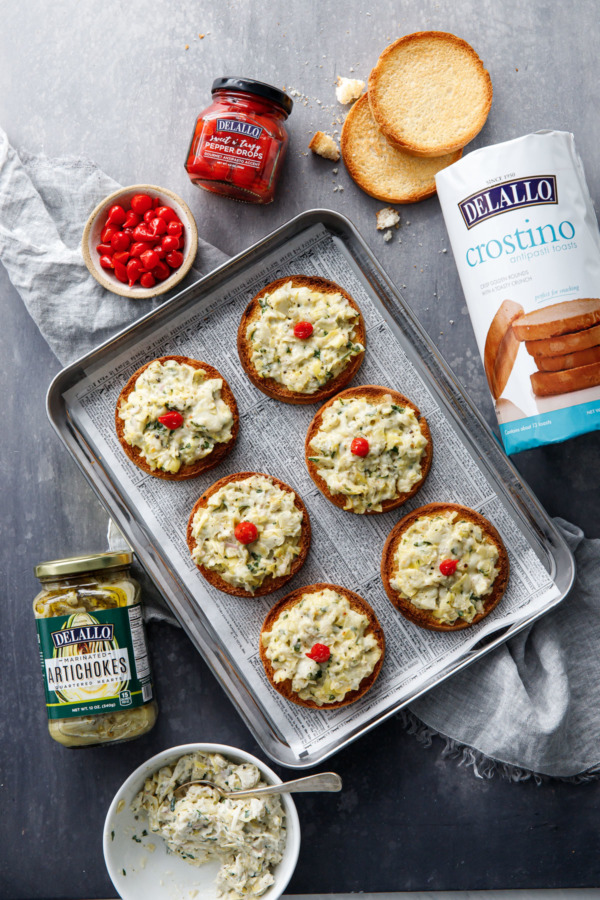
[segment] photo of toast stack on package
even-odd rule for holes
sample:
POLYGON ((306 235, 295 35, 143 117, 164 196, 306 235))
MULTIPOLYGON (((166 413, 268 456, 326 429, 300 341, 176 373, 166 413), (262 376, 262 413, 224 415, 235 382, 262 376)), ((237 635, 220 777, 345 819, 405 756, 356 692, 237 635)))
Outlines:
POLYGON ((600 427, 600 232, 573 135, 565 132, 543 131, 473 152, 436 176, 438 194, 507 453, 561 441, 600 427))

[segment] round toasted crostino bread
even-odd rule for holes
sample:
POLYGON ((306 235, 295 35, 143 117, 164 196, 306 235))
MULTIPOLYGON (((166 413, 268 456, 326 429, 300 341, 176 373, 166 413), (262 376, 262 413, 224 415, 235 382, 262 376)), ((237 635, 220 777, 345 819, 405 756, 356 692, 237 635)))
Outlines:
POLYGON ((262 596, 279 589, 297 573, 304 563, 310 546, 311 532, 309 517, 303 502, 291 487, 273 476, 254 472, 240 472, 222 478, 204 492, 192 509, 187 528, 187 542, 194 562, 205 579, 220 591, 236 596, 251 597, 262 596))
POLYGON ((369 77, 368 94, 372 113, 380 129, 393 144, 417 157, 440 157, 461 149, 479 133, 486 121, 492 102, 492 86, 489 74, 475 51, 467 42, 451 33, 428 30, 407 35, 394 42, 384 50, 369 77))
POLYGON ((354 377, 364 358, 366 335, 363 317, 354 299, 340 286, 323 278, 294 275, 274 281, 262 289, 251 301, 244 312, 238 330, 238 352, 243 368, 254 385, 264 393, 276 399, 293 404, 307 404, 320 402, 340 390, 354 377))
POLYGON ((509 560, 505 546, 496 528, 484 517, 470 508, 451 503, 432 503, 417 509, 407 515, 392 529, 384 546, 381 565, 381 576, 387 595, 403 616, 423 628, 440 631, 454 631, 464 629, 478 623, 495 608, 505 592, 509 576, 509 560))
POLYGON ((430 470, 433 452, 431 435, 426 420, 415 405, 402 394, 382 386, 364 385, 343 391, 321 407, 310 424, 305 441, 305 455, 310 476, 322 493, 337 507, 359 514, 381 513, 401 506, 421 488, 430 470))
POLYGON ((295 590, 276 603, 265 618, 260 637, 260 653, 267 677, 275 689, 289 700, 301 706, 324 709, 333 709, 348 705, 363 696, 374 684, 382 667, 385 651, 384 633, 372 608, 361 596, 339 585, 324 583, 317 583, 295 590))
POLYGON ((357 185, 369 195, 384 202, 399 204, 415 203, 433 196, 436 192, 435 175, 441 170, 457 161, 462 156, 462 150, 431 159, 422 159, 408 153, 390 142, 379 128, 373 117, 367 94, 362 96, 353 106, 345 120, 341 137, 341 151, 347 170, 357 185))
POLYGON ((118 439, 129 459, 142 470, 155 477, 172 480, 183 480, 194 478, 221 462, 233 448, 239 430, 239 416, 235 398, 227 382, 217 370, 209 364, 183 356, 166 356, 151 361, 135 372, 121 391, 116 405, 115 422, 118 439))

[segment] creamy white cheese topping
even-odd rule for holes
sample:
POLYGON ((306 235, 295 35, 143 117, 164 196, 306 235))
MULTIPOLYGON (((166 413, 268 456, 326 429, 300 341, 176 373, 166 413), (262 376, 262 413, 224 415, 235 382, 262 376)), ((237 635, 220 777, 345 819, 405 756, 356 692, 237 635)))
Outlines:
POLYGON ((198 866, 216 858, 223 862, 217 878, 217 896, 235 900, 250 896, 260 896, 274 883, 273 867, 281 861, 286 843, 285 818, 279 795, 241 799, 222 799, 211 787, 193 786, 175 797, 173 792, 178 785, 195 780, 209 780, 225 790, 245 790, 266 786, 256 766, 249 764, 236 764, 220 755, 197 752, 180 758, 174 766, 165 766, 147 779, 142 790, 134 798, 131 808, 136 816, 148 815, 149 830, 162 836, 171 852, 176 853, 189 863, 198 866))
POLYGON ((196 542, 192 556, 196 563, 216 572, 231 585, 254 592, 269 575, 275 578, 289 574, 293 562, 299 554, 303 514, 294 504, 295 494, 276 485, 263 475, 254 475, 246 479, 229 483, 210 496, 206 506, 196 512, 192 525, 192 534, 196 542), (234 529, 241 521, 254 523, 258 531, 257 541, 243 545, 235 538, 234 529))
POLYGON ((297 604, 284 609, 274 623, 271 630, 262 634, 262 643, 274 670, 274 679, 276 684, 289 679, 292 683, 292 690, 304 700, 311 700, 320 705, 342 700, 348 692, 358 689, 363 679, 372 673, 382 653, 374 634, 364 634, 369 625, 368 617, 352 608, 347 598, 333 589, 328 588, 317 592, 304 594, 297 604), (319 664, 306 655, 316 643, 329 647, 331 655, 327 662, 319 664))
POLYGON ((429 611, 440 623, 451 624, 460 619, 469 622, 485 608, 482 598, 492 591, 494 581, 499 571, 496 567, 499 555, 496 545, 488 539, 480 526, 460 517, 456 511, 449 511, 436 515, 419 518, 401 537, 394 555, 393 570, 390 584, 418 608, 429 611), (445 560, 457 560, 458 564, 454 574, 444 576, 440 570, 440 563, 445 560))
POLYGON ((394 404, 391 395, 384 395, 376 401, 361 397, 354 397, 335 400, 325 411, 318 431, 310 442, 311 454, 308 458, 313 461, 331 493, 345 495, 347 499, 344 508, 359 513, 382 511, 382 501, 394 499, 409 490, 422 478, 421 461, 428 442, 422 433, 416 415, 410 407, 394 404), (355 456, 350 450, 354 438, 365 438, 370 446, 366 457, 355 456))
POLYGON ((154 360, 137 379, 134 389, 119 406, 118 414, 123 422, 123 437, 128 444, 137 448, 152 470, 159 468, 170 473, 177 473, 183 464, 190 465, 208 456, 216 444, 226 442, 232 437, 233 413, 221 397, 223 382, 221 378, 207 378, 206 371, 172 360, 154 360), (178 411, 183 417, 183 424, 172 431, 157 419, 170 411, 178 411))
POLYGON ((246 335, 250 347, 252 364, 261 377, 272 378, 292 391, 308 394, 316 392, 345 368, 350 359, 363 351, 365 346, 351 339, 360 315, 341 293, 324 293, 305 287, 293 287, 291 281, 260 299, 261 316, 247 327, 246 335), (313 334, 307 340, 294 337, 294 326, 300 322, 309 322, 313 327, 313 334))

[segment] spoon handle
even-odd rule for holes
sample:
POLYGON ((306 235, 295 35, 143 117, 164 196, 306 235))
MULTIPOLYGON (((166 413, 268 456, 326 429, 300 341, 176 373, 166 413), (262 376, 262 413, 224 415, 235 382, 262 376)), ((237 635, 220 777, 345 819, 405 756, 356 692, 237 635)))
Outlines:
POLYGON ((312 775, 280 784, 244 791, 229 792, 228 796, 238 798, 251 797, 259 795, 267 795, 296 792, 339 792, 342 788, 342 780, 338 774, 331 772, 312 775))

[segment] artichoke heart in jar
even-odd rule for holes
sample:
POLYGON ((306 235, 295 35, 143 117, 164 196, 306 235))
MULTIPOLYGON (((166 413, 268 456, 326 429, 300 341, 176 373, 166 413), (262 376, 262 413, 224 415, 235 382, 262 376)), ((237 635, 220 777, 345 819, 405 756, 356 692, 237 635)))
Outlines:
POLYGON ((52 738, 64 746, 75 747, 130 740, 146 734, 154 725, 158 711, 155 699, 144 627, 139 584, 128 573, 133 553, 120 551, 49 561, 34 567, 43 588, 33 601, 46 697, 49 731, 52 738))

